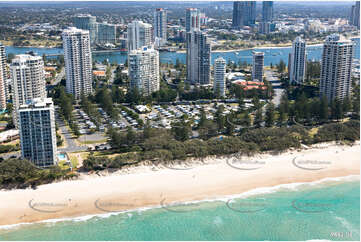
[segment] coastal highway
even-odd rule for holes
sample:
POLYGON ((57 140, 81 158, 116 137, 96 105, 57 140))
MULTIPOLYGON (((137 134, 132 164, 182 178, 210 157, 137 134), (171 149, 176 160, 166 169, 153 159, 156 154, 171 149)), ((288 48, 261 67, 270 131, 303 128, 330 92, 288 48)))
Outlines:
POLYGON ((278 78, 274 72, 275 71, 265 70, 265 75, 267 80, 271 83, 275 94, 272 100, 272 102, 276 105, 274 106, 278 106, 280 103, 281 98, 284 90, 281 86, 281 82, 278 78))
POLYGON ((63 148, 58 148, 58 151, 63 152, 72 152, 85 151, 87 150, 87 146, 79 146, 74 140, 69 130, 65 125, 63 120, 59 117, 57 111, 55 113, 56 118, 56 122, 58 125, 59 129, 66 140, 67 147, 63 148))
POLYGON ((62 69, 58 75, 56 76, 55 81, 51 84, 54 86, 55 86, 62 80, 65 75, 65 68, 62 68, 62 69))

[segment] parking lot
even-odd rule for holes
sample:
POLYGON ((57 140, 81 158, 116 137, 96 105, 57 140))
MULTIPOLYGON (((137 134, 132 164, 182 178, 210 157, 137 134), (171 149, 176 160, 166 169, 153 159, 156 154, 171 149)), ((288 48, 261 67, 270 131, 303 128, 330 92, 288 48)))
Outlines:
MULTIPOLYGON (((220 104, 224 107, 222 115, 226 115, 233 111, 235 113, 238 109, 238 103, 207 103, 205 104, 188 104, 166 105, 155 105, 151 106, 139 105, 132 107, 117 104, 114 107, 118 114, 116 118, 112 118, 100 107, 96 108, 99 113, 99 118, 90 117, 82 109, 75 109, 75 116, 80 129, 80 133, 88 138, 83 138, 82 142, 86 142, 86 139, 90 142, 94 137, 88 135, 95 134, 99 139, 105 139, 105 135, 99 135, 104 134, 109 127, 116 129, 125 130, 131 127, 136 130, 142 130, 143 126, 140 122, 144 124, 149 122, 152 128, 163 128, 170 129, 172 124, 181 120, 189 122, 193 128, 199 123, 202 110, 204 111, 207 119, 209 120, 213 120, 220 104)), ((245 107, 249 107, 252 106, 250 100, 245 103, 245 107)))

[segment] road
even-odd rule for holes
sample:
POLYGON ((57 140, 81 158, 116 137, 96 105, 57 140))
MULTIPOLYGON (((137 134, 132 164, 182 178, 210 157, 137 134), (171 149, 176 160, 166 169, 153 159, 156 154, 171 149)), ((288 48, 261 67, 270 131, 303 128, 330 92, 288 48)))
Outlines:
POLYGON ((58 151, 61 152, 71 152, 86 151, 88 147, 86 146, 79 146, 74 140, 71 133, 65 125, 63 120, 58 116, 57 112, 55 112, 56 114, 56 121, 61 132, 61 133, 65 139, 67 146, 68 147, 62 148, 58 148, 58 151))
POLYGON ((65 75, 65 68, 62 68, 61 72, 56 76, 55 80, 52 85, 55 86, 62 80, 65 75))
POLYGON ((275 94, 272 100, 272 102, 276 105, 274 106, 278 106, 280 103, 281 98, 284 90, 281 86, 281 82, 275 74, 274 71, 266 70, 265 71, 265 75, 267 80, 271 83, 275 94))
POLYGON ((21 151, 17 151, 13 152, 0 154, 0 157, 6 160, 7 159, 9 159, 11 157, 15 157, 20 158, 21 154, 21 151))
POLYGON ((111 84, 113 84, 115 77, 116 68, 111 68, 111 76, 109 82, 111 84))

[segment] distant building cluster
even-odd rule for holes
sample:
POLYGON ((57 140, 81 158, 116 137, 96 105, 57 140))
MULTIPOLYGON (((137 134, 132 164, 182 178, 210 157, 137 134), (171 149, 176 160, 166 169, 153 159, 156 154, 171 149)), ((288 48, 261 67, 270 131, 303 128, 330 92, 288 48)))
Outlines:
MULTIPOLYGON (((256 1, 234 1, 233 6, 232 27, 236 29, 241 29, 246 26, 251 27, 256 27, 256 19, 257 15, 256 8, 256 1)), ((258 31, 263 34, 268 34, 275 30, 275 23, 273 23, 274 18, 273 7, 273 1, 262 1, 262 18, 258 25, 258 31)))
POLYGON ((79 16, 74 17, 74 26, 79 29, 88 30, 89 32, 91 44, 98 44, 102 45, 109 44, 115 44, 116 42, 116 25, 107 23, 105 21, 104 23, 100 23, 96 22, 96 18, 95 16, 87 15, 77 15, 79 16))
POLYGON ((235 28, 241 28, 244 26, 251 26, 255 24, 256 22, 256 1, 235 1, 233 4, 233 11, 232 26, 235 28))

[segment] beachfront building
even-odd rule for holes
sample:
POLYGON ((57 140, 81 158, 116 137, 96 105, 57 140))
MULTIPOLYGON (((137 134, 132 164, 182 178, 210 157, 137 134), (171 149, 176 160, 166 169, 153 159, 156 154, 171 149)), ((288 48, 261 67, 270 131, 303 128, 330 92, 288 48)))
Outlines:
POLYGON ((90 46, 89 31, 79 29, 72 27, 64 30, 62 35, 63 41, 64 55, 66 75, 66 89, 67 93, 73 94, 75 99, 81 99, 82 94, 87 95, 92 92, 92 59, 90 46))
POLYGON ((6 68, 6 58, 5 47, 0 41, 0 111, 6 109, 7 90, 7 86, 6 81, 7 81, 6 68))
POLYGON ((128 56, 129 60, 129 69, 130 87, 132 90, 136 89, 142 94, 147 96, 154 92, 159 90, 160 86, 159 63, 159 52, 151 46, 147 47, 145 46, 140 49, 130 51, 128 56))
POLYGON ((264 59, 264 54, 263 52, 259 52, 253 51, 253 57, 252 74, 252 80, 258 80, 259 82, 263 82, 263 77, 264 59))
POLYGON ((251 26, 255 24, 256 18, 256 1, 235 1, 233 4, 233 8, 232 27, 235 28, 241 28, 245 26, 251 26))
POLYGON ((293 42, 292 49, 290 57, 290 62, 289 66, 290 66, 289 72, 290 82, 293 83, 299 84, 303 84, 305 76, 306 66, 306 43, 301 37, 297 37, 293 42))
POLYGON ((200 11, 196 8, 187 8, 186 11, 186 32, 195 31, 199 31, 200 29, 200 21, 201 15, 200 11))
POLYGON ((215 95, 221 97, 225 97, 226 83, 225 77, 226 71, 226 62, 221 56, 214 61, 214 82, 213 86, 214 92, 215 95))
POLYGON ((206 34, 200 31, 192 31, 187 33, 187 57, 186 61, 187 71, 187 80, 194 84, 206 85, 210 84, 210 74, 211 52, 211 46, 206 34))
POLYGON ((19 127, 21 150, 21 157, 30 161, 35 165, 39 167, 48 167, 56 164, 56 155, 57 151, 54 110, 53 102, 51 98, 37 98, 19 106, 18 112, 19 120, 19 127))
POLYGON ((342 100, 347 97, 351 95, 351 87, 352 81, 351 79, 352 61, 354 54, 354 43, 350 40, 346 40, 341 36, 337 34, 332 34, 326 38, 323 47, 321 66, 320 89, 320 95, 328 97, 327 98, 329 102, 336 98, 342 100))
POLYGON ((15 126, 18 127, 18 120, 17 111, 20 106, 25 104, 35 98, 46 98, 46 84, 44 72, 44 65, 42 57, 25 54, 15 56, 10 66, 10 71, 12 83, 13 101, 14 112, 13 117, 15 126))
POLYGON ((141 21, 132 21, 132 22, 128 24, 127 34, 128 38, 128 53, 133 50, 135 50, 143 47, 144 46, 148 46, 152 45, 152 25, 150 24, 145 23, 141 21))
POLYGON ((116 42, 116 27, 114 24, 104 23, 97 23, 97 38, 96 43, 104 45, 105 44, 115 44, 116 42))
POLYGON ((79 15, 74 17, 74 25, 77 29, 88 30, 91 44, 92 44, 96 43, 97 39, 97 28, 98 26, 96 21, 96 17, 88 14, 81 14, 79 15))
POLYGON ((165 45, 167 41, 167 11, 161 8, 157 8, 154 14, 154 31, 155 45, 159 47, 165 45))

